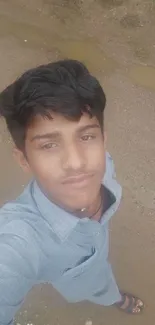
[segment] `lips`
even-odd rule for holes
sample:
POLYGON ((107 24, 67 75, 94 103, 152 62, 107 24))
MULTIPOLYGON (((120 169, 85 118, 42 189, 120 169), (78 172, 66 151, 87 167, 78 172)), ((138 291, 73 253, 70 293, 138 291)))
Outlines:
POLYGON ((83 186, 88 184, 93 176, 92 174, 81 174, 83 175, 73 176, 75 177, 70 177, 65 180, 64 180, 63 184, 73 186, 83 186))

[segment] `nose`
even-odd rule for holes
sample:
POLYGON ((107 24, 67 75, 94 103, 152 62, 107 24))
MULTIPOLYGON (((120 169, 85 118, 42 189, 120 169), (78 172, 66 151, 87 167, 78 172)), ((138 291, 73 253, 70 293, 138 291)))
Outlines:
POLYGON ((65 152, 63 158, 63 169, 68 170, 73 170, 77 172, 83 171, 83 170, 85 166, 85 159, 84 154, 80 148, 76 145, 69 145, 65 150, 65 152))

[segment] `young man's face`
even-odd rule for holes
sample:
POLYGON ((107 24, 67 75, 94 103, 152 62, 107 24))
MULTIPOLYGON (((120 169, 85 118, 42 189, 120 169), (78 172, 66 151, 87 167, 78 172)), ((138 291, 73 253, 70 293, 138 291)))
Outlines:
POLYGON ((89 207, 94 201, 98 195, 100 188, 102 179, 104 175, 105 165, 105 160, 104 137, 100 127, 99 123, 95 117, 91 118, 86 113, 82 116, 79 122, 70 121, 60 115, 52 113, 53 120, 46 119, 40 116, 36 117, 32 124, 30 126, 27 131, 25 147, 26 150, 27 160, 26 164, 33 174, 41 188, 48 197, 57 204, 67 209, 72 210, 81 209, 85 207, 89 207))

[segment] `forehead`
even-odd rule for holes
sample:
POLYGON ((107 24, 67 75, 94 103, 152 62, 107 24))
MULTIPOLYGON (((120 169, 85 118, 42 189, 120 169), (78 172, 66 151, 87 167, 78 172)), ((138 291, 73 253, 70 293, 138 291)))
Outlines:
POLYGON ((92 118, 87 114, 83 114, 79 121, 72 121, 59 114, 52 113, 52 119, 50 119, 37 115, 34 119, 28 128, 27 132, 27 136, 33 137, 34 136, 38 134, 42 134, 54 132, 57 132, 61 134, 67 134, 71 132, 78 132, 82 127, 94 125, 94 123, 98 125, 99 125, 98 121, 96 117, 92 117, 92 118))

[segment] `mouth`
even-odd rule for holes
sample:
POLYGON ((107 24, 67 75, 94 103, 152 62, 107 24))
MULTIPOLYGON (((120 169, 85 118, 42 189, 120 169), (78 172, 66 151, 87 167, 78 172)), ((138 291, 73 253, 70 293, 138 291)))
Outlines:
POLYGON ((64 180, 63 184, 66 185, 70 185, 72 187, 83 187, 88 185, 91 180, 93 176, 92 174, 82 174, 77 176, 66 178, 68 179, 64 180))

